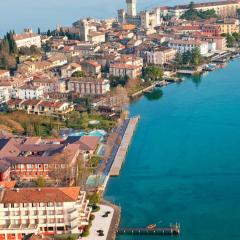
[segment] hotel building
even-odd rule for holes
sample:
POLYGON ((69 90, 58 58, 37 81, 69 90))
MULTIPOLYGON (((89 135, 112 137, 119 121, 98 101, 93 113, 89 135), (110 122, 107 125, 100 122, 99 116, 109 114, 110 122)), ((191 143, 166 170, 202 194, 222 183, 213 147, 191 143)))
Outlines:
POLYGON ((25 236, 31 234, 36 234, 44 236, 52 236, 58 234, 80 234, 89 223, 91 209, 88 205, 88 200, 86 200, 86 192, 80 191, 80 187, 52 188, 37 188, 7 189, 2 187, 0 190, 0 240, 19 240, 24 239, 25 236))

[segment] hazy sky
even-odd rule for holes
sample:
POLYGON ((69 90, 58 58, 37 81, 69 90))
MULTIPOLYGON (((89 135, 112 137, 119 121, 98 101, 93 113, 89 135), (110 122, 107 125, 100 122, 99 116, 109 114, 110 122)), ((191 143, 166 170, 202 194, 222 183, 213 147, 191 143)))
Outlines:
MULTIPOLYGON (((1 12, 0 17, 0 36, 11 29, 15 29, 16 32, 21 32, 26 27, 33 27, 34 31, 39 26, 43 30, 56 27, 58 25, 71 25, 75 21, 82 17, 92 16, 98 18, 116 17, 116 13, 117 9, 125 7, 125 0, 0 0, 0 8, 1 12)), ((190 2, 190 0, 138 0, 138 9, 148 9, 155 6, 168 5, 172 5, 190 2)))

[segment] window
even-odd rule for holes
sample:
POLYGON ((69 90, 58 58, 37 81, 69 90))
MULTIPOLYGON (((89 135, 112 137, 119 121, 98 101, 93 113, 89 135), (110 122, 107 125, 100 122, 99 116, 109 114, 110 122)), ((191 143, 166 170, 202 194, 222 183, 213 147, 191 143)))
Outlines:
POLYGON ((4 206, 4 208, 8 208, 9 206, 10 205, 5 203, 4 206))

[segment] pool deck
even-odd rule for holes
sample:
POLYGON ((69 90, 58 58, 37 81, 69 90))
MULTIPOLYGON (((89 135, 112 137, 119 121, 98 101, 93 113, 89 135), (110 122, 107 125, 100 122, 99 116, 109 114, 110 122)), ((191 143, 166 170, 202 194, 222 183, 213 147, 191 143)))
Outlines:
POLYGON ((118 150, 111 168, 110 171, 110 176, 119 176, 122 165, 125 160, 128 149, 135 131, 137 125, 140 118, 138 115, 137 117, 131 118, 129 122, 125 132, 118 150))

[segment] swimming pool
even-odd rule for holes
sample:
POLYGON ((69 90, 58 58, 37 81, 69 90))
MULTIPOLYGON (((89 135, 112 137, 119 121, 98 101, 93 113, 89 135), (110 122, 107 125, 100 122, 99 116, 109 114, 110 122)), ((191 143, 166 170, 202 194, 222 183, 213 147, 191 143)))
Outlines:
POLYGON ((70 136, 93 136, 100 137, 102 141, 103 139, 106 135, 107 133, 103 130, 94 130, 88 133, 83 131, 74 132, 69 135, 70 136))

